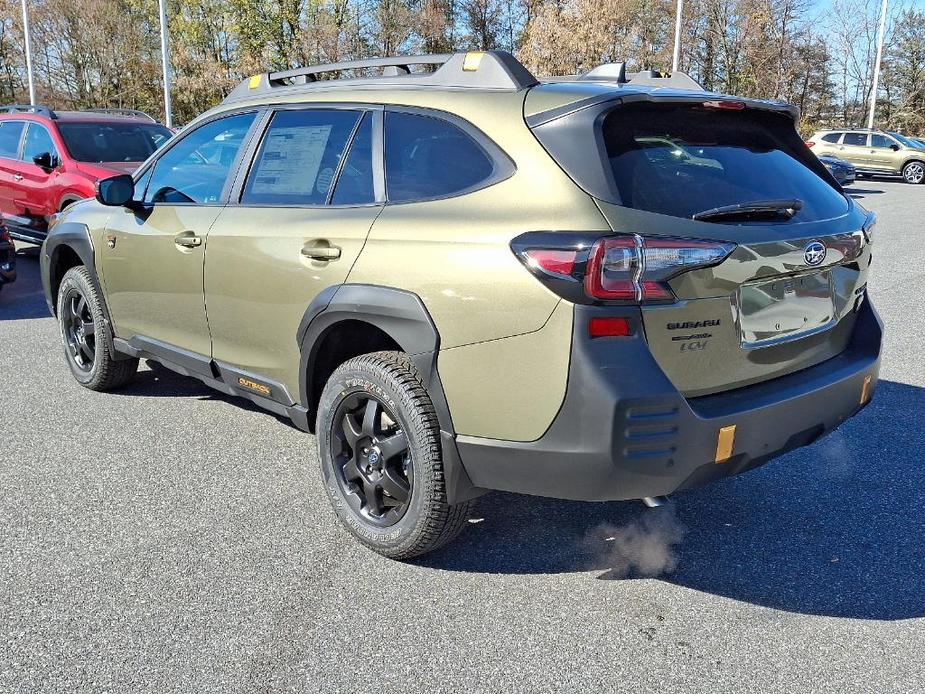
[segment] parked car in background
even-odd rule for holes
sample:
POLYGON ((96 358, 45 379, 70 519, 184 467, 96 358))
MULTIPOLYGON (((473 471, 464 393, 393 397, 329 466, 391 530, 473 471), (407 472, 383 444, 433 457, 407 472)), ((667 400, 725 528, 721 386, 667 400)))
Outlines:
POLYGON ((104 109, 82 112, 57 112, 43 106, 12 105, 0 107, 0 214, 4 215, 12 238, 40 244, 47 234, 49 218, 75 201, 94 196, 96 180, 120 173, 131 173, 172 135, 171 131, 143 112, 120 109, 104 109))
POLYGON ((819 130, 805 143, 819 156, 834 156, 852 163, 856 168, 857 174, 870 175, 901 175, 907 183, 922 183, 925 178, 925 146, 896 133, 876 130, 859 129, 819 130))
POLYGON ((0 219, 0 290, 6 284, 13 282, 16 278, 16 267, 15 246, 1 217, 0 219))
POLYGON ((856 177, 856 167, 851 163, 833 156, 824 155, 819 157, 820 160, 842 187, 855 183, 856 177))

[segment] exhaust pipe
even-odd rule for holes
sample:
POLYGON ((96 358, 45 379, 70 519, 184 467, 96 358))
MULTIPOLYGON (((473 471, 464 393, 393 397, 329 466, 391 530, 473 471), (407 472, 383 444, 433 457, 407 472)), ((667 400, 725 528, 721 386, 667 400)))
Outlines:
POLYGON ((668 504, 670 500, 668 496, 653 496, 651 497, 645 497, 641 499, 645 506, 652 508, 656 508, 668 504))

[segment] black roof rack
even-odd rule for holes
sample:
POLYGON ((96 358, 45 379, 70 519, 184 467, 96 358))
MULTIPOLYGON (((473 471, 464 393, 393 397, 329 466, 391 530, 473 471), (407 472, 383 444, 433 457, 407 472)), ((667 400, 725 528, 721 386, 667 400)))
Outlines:
POLYGON ((701 85, 684 72, 678 71, 668 74, 653 70, 646 70, 634 73, 627 73, 625 69, 625 63, 605 63, 594 68, 578 77, 579 80, 614 82, 622 84, 629 84, 699 91, 705 91, 701 85))
POLYGON ((56 114, 52 109, 43 105, 21 104, 10 104, 8 105, 0 106, 0 112, 13 113, 21 112, 28 113, 33 113, 47 117, 51 119, 56 119, 56 114))
POLYGON ((95 108, 91 109, 88 109, 84 112, 112 115, 119 115, 129 117, 136 117, 148 119, 153 122, 157 122, 157 120, 149 114, 141 110, 126 108, 95 108))
POLYGON ((305 89, 360 86, 462 88, 490 90, 521 90, 537 84, 536 78, 509 52, 492 50, 366 59, 318 65, 279 72, 258 74, 244 81, 225 98, 225 103, 273 92, 283 88, 298 91, 305 89), (377 76, 350 76, 333 79, 321 79, 322 74, 364 70, 381 70, 377 76), (438 66, 435 70, 412 72, 412 66, 438 66))

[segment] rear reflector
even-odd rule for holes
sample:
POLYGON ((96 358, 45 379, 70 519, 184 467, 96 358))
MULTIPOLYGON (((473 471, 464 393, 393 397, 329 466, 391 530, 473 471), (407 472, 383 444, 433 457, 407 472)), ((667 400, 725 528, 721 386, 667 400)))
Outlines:
POLYGON ((860 400, 860 405, 866 404, 870 398, 871 390, 871 383, 872 379, 870 375, 866 375, 863 382, 861 391, 860 400))
POLYGON ((730 425, 721 428, 718 433, 717 440, 717 444, 715 458, 715 463, 720 464, 725 462, 731 458, 733 453, 736 429, 736 425, 730 425))
POLYGON ((589 334, 591 338, 626 336, 632 335, 628 319, 621 317, 592 317, 589 322, 589 334))

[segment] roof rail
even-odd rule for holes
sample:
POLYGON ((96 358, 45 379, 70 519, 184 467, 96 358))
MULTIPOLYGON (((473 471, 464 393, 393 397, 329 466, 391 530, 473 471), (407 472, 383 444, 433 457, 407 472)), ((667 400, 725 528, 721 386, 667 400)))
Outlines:
POLYGON ((120 115, 128 117, 136 117, 145 118, 153 122, 157 122, 157 120, 149 114, 141 110, 126 108, 94 108, 92 109, 88 109, 84 112, 94 113, 116 115, 120 115))
POLYGON ((317 65, 279 72, 258 74, 244 81, 229 94, 224 103, 267 94, 284 89, 298 92, 306 89, 357 86, 463 88, 490 90, 518 90, 530 87, 538 83, 535 77, 509 52, 492 50, 415 56, 397 56, 317 65), (341 77, 323 80, 322 75, 347 71, 361 71, 381 69, 381 74, 371 77, 341 77), (438 66, 435 70, 412 72, 411 66, 438 66))
POLYGON ((613 81, 621 84, 630 83, 630 84, 700 91, 705 91, 701 85, 684 72, 678 71, 669 74, 653 70, 646 70, 635 73, 626 73, 625 63, 606 63, 596 67, 581 75, 578 79, 593 81, 613 81))
POLYGON ((13 113, 21 112, 28 113, 33 113, 47 117, 51 119, 56 119, 56 114, 52 109, 44 105, 22 104, 11 104, 0 106, 0 112, 13 113))

